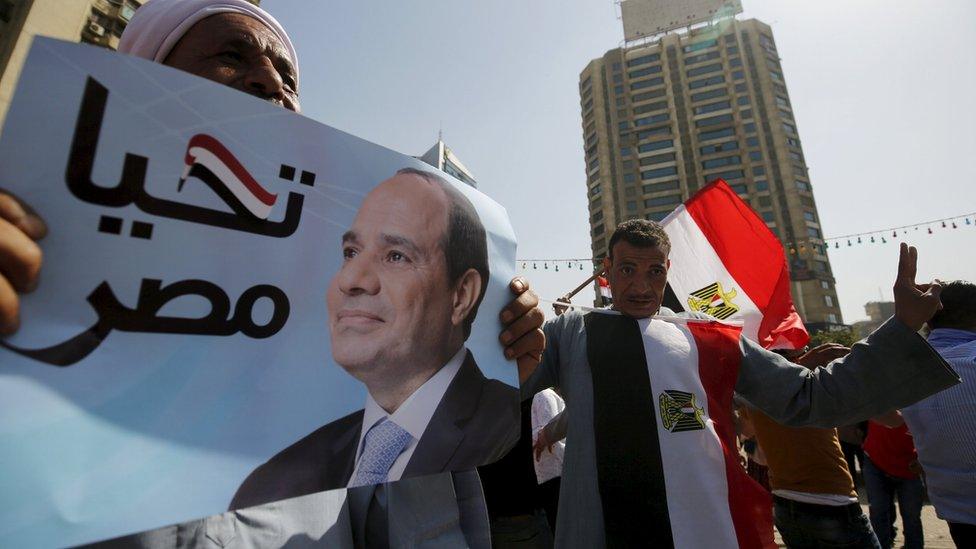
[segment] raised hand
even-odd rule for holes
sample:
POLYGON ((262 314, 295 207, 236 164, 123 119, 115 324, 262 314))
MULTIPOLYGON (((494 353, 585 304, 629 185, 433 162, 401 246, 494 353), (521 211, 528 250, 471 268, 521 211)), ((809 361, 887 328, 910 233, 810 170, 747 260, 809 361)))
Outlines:
POLYGON ((917 248, 901 243, 898 273, 893 289, 895 304, 895 317, 915 332, 919 330, 941 307, 940 295, 942 288, 938 280, 928 284, 916 284, 915 279, 917 271, 917 248))
POLYGON ((0 335, 9 335, 19 327, 19 294, 30 292, 36 286, 42 261, 41 248, 34 242, 44 237, 47 231, 46 225, 29 207, 11 195, 0 190, 0 335))

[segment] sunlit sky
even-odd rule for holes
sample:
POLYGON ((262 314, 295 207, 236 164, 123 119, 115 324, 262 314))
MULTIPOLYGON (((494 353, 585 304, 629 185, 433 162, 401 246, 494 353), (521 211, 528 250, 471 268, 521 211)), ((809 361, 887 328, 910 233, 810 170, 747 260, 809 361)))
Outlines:
MULTIPOLYGON (((480 189, 506 207, 519 240, 519 258, 590 257, 577 75, 590 60, 623 43, 619 9, 611 0, 493 0, 327 1, 265 0, 260 3, 284 24, 300 52, 302 109, 307 116, 398 151, 417 156, 433 145, 441 128, 446 142, 478 178, 480 189)), ((745 11, 739 18, 757 18, 773 28, 826 237, 911 224, 976 211, 974 180, 976 59, 976 3, 971 0, 932 1, 864 0, 742 0, 745 11)), ((845 323, 865 318, 864 302, 890 298, 898 251, 887 231, 888 243, 831 249, 830 255, 845 323)), ((919 248, 919 279, 976 279, 976 223, 956 229, 911 230, 898 236, 919 248)), ((585 279, 581 271, 531 269, 525 272, 540 295, 551 300, 585 279)), ((593 295, 587 289, 575 302, 588 303, 593 295)))

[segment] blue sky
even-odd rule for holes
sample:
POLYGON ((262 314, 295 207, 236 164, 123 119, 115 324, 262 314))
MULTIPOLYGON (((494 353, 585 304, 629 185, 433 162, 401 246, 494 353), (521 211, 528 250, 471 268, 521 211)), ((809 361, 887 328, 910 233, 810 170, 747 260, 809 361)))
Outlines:
MULTIPOLYGON (((261 4, 284 24, 300 52, 302 109, 307 116, 398 151, 415 155, 426 151, 442 127, 445 140, 478 178, 481 190, 506 207, 520 241, 518 257, 590 257, 577 75, 589 61, 622 43, 618 8, 609 0, 492 0, 328 1, 264 0, 261 4)), ((971 103, 976 80, 976 3, 965 0, 924 1, 866 0, 808 2, 788 0, 743 0, 743 18, 753 17, 772 25, 794 108, 825 235, 834 236, 914 223, 976 210, 973 168, 968 164, 976 149, 976 111, 971 103)), ((845 322, 864 318, 863 303, 890 297, 898 253, 888 231, 889 243, 839 248, 830 253, 845 322)), ((933 236, 923 228, 900 237, 920 248, 919 278, 976 279, 976 224, 954 230, 933 226, 933 236)), ((555 298, 581 282, 580 271, 531 269, 525 273, 544 298, 555 298)))

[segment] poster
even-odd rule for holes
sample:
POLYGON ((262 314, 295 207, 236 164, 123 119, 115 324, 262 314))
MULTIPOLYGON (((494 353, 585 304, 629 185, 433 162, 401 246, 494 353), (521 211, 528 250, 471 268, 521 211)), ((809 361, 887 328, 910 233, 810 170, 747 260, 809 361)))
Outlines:
POLYGON ((400 424, 377 434, 397 439, 402 451, 388 470, 390 479, 468 468, 500 458, 518 438, 517 368, 502 356, 498 311, 511 299, 506 285, 514 273, 515 239, 504 209, 474 189, 418 161, 220 85, 154 63, 87 46, 37 38, 29 56, 0 141, 0 182, 49 222, 40 287, 22 300, 22 329, 0 345, 0 546, 74 545, 321 490, 383 481, 374 464, 365 465, 369 434, 389 409, 400 424))

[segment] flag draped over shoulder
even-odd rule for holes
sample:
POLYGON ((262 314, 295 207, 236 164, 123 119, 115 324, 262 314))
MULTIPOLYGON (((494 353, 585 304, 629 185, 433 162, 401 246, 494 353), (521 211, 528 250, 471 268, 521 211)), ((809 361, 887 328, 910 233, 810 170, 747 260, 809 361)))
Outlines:
POLYGON ((658 317, 638 320, 610 313, 592 312, 584 316, 587 338, 587 352, 593 383, 597 475, 608 547, 675 547, 760 548, 774 547, 770 495, 746 475, 739 462, 732 416, 732 397, 742 357, 739 345, 740 327, 717 322, 658 317))
POLYGON ((720 178, 706 186, 663 220, 662 224, 671 241, 669 285, 682 310, 704 312, 722 320, 738 320, 744 322, 743 335, 767 348, 802 348, 809 340, 809 336, 792 302, 788 267, 782 245, 758 215, 720 178))

